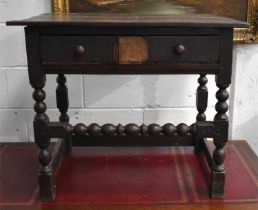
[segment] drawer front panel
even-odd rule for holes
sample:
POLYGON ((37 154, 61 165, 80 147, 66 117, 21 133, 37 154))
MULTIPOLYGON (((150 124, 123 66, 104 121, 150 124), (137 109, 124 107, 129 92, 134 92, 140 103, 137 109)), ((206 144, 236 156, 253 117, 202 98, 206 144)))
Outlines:
POLYGON ((219 36, 122 36, 118 37, 112 36, 41 36, 41 56, 43 64, 63 65, 68 63, 73 64, 119 64, 123 65, 138 64, 151 64, 188 63, 218 63, 219 47, 219 36))
POLYGON ((41 36, 41 57, 43 64, 49 64, 47 63, 59 65, 70 63, 79 64, 105 64, 114 63, 114 53, 115 37, 99 36, 41 36))
POLYGON ((195 62, 216 63, 218 62, 219 48, 219 36, 172 36, 152 37, 146 37, 148 43, 152 43, 149 46, 149 60, 156 63, 183 62, 195 62))

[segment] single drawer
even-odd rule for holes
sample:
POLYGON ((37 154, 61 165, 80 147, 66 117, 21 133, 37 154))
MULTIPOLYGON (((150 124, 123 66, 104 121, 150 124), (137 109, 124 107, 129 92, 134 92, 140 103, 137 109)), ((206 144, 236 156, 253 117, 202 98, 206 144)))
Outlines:
POLYGON ((219 47, 219 36, 41 36, 41 57, 43 64, 59 65, 70 64, 118 64, 123 65, 138 64, 191 63, 218 63, 219 47))

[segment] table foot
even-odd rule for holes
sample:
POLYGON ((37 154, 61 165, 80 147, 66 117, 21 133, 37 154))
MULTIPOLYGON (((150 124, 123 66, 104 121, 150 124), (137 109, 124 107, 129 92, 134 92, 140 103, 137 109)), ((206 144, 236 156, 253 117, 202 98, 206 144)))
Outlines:
POLYGON ((225 177, 225 171, 219 172, 212 170, 211 175, 211 180, 210 193, 210 197, 213 198, 224 198, 224 193, 225 177))
POLYGON ((43 201, 50 201, 55 200, 55 192, 56 194, 55 187, 52 172, 52 171, 48 173, 50 174, 41 174, 40 172, 38 179, 39 177, 39 192, 40 200, 43 201))

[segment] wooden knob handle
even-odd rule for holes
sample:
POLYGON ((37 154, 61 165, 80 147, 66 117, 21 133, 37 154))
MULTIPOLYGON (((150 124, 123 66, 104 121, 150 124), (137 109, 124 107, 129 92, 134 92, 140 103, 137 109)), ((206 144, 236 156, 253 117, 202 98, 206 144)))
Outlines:
POLYGON ((80 45, 77 45, 74 49, 74 51, 75 55, 79 56, 83 56, 84 55, 86 50, 84 46, 80 45))
POLYGON ((175 46, 174 50, 176 55, 183 55, 186 51, 186 49, 184 45, 180 44, 179 44, 175 46))

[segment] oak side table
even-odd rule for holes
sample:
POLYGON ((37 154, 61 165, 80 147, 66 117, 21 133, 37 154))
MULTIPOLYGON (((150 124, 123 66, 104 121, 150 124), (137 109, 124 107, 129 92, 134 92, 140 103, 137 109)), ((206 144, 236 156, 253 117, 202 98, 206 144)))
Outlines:
POLYGON ((39 160, 42 166, 39 172, 40 200, 55 200, 55 188, 54 175, 59 161, 62 154, 69 155, 73 146, 190 146, 194 146, 196 153, 203 152, 211 171, 210 196, 214 198, 222 198, 224 194, 225 172, 223 164, 225 156, 224 147, 228 140, 228 119, 227 114, 228 106, 226 102, 229 97, 227 89, 231 83, 232 62, 233 28, 247 27, 247 23, 231 19, 209 15, 143 15, 120 14, 45 14, 25 20, 7 22, 7 25, 25 26, 29 79, 31 85, 34 89, 33 98, 36 102, 34 108, 36 113, 33 124, 34 128, 35 142, 40 149, 39 160), (127 125, 113 125, 108 123, 102 126, 94 123, 87 126, 81 123, 74 126, 70 125, 67 113, 69 105, 65 74, 199 74, 196 104, 198 112, 196 122, 189 126, 183 123, 176 126, 170 122, 162 126, 157 124, 139 126, 132 123, 127 125), (46 112, 47 107, 44 101, 46 95, 43 89, 46 81, 46 74, 57 74, 57 81, 58 85, 56 91, 57 106, 61 113, 59 122, 50 122, 46 112), (216 109, 217 113, 213 121, 206 121, 205 111, 207 107, 208 91, 206 85, 207 81, 206 74, 216 75, 216 84, 218 88, 216 109), (49 148, 51 137, 60 139, 51 155, 49 148), (205 138, 212 138, 216 147, 212 154, 205 138))

